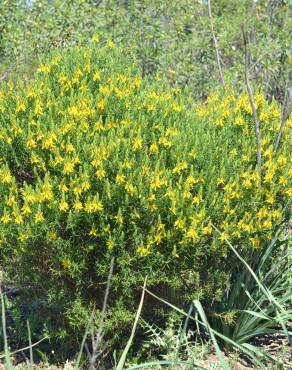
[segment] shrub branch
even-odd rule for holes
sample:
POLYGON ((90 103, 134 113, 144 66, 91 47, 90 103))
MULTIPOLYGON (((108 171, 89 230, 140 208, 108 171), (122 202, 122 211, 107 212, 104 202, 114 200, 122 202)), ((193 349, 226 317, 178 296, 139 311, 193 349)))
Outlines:
POLYGON ((288 88, 285 93, 285 97, 282 110, 280 127, 278 133, 275 145, 275 151, 276 153, 279 147, 282 135, 283 130, 286 122, 288 118, 291 111, 292 105, 292 88, 288 88))
POLYGON ((103 339, 104 333, 104 324, 106 313, 108 299, 110 288, 110 283, 112 278, 114 265, 114 258, 112 258, 109 273, 108 275, 106 289, 104 297, 102 310, 100 314, 99 320, 99 324, 97 333, 92 332, 92 353, 89 357, 89 361, 90 365, 88 369, 93 370, 95 369, 95 364, 97 359, 101 353, 100 347, 103 339))
POLYGON ((219 73, 222 84, 225 88, 225 81, 224 79, 220 61, 220 57, 218 43, 217 39, 215 35, 213 19, 212 14, 211 4, 211 0, 208 0, 208 12, 210 23, 212 35, 213 40, 216 53, 216 57, 219 73))
POLYGON ((245 33, 244 26, 243 24, 242 26, 242 32, 244 44, 244 49, 245 61, 244 65, 245 69, 245 83, 247 91, 249 96, 249 100, 251 105, 253 117, 255 125, 256 138, 257 148, 257 166, 259 181, 260 184, 261 182, 261 167, 262 163, 261 152, 261 141, 260 124, 258 119, 255 105, 253 92, 249 82, 248 73, 248 58, 247 41, 247 37, 245 33))

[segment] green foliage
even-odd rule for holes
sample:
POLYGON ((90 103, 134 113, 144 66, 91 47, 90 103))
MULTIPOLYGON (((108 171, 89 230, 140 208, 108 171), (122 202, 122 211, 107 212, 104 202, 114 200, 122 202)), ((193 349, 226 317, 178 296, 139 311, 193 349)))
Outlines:
POLYGON ((57 306, 59 331, 69 327, 77 336, 94 304, 100 307, 111 257, 116 256, 115 272, 112 281, 107 329, 116 341, 132 319, 137 295, 144 278, 148 274, 148 285, 158 289, 175 288, 180 296, 206 298, 219 298, 238 262, 228 250, 224 242, 226 237, 241 246, 240 251, 248 261, 252 250, 263 248, 277 226, 288 218, 284 206, 291 193, 287 179, 289 146, 284 136, 280 150, 275 155, 273 148, 280 112, 276 102, 267 103, 261 93, 256 93, 255 100, 262 126, 263 164, 262 183, 260 187, 255 166, 256 150, 253 119, 247 95, 236 96, 231 90, 223 94, 213 94, 206 102, 195 105, 187 92, 175 86, 171 89, 161 78, 153 82, 143 79, 131 59, 117 48, 110 38, 105 44, 96 43, 96 38, 88 48, 77 47, 66 53, 55 53, 40 65, 34 78, 27 82, 3 85, 0 94, 0 190, 2 195, 0 203, 0 219, 1 256, 15 282, 37 288, 36 295, 57 306), (213 232, 211 222, 223 231, 222 235, 213 232))
MULTIPOLYGON (((170 84, 188 85, 195 96, 205 96, 212 91, 214 86, 219 86, 219 78, 207 7, 205 1, 183 0, 170 0, 166 1, 156 0, 126 0, 122 1, 110 0, 101 1, 77 0, 72 1, 44 0, 33 1, 31 6, 27 6, 25 0, 3 0, 0 5, 0 28, 1 32, 0 49, 2 55, 3 71, 14 63, 14 68, 22 69, 24 65, 30 65, 36 56, 54 47, 65 48, 80 44, 87 44, 92 36, 96 34, 103 38, 111 37, 126 48, 133 50, 144 74, 164 74, 170 84)), ((240 86, 243 79, 243 64, 244 56, 240 26, 244 22, 249 35, 250 45, 250 74, 269 96, 275 96, 282 101, 289 79, 289 71, 291 71, 290 42, 291 16, 289 17, 289 1, 283 0, 275 2, 263 0, 256 2, 252 0, 236 1, 216 0, 212 6, 216 36, 218 40, 224 77, 236 87, 240 86)), ((29 68, 21 73, 29 76, 31 72, 29 68)))
POLYGON ((291 319, 291 308, 289 307, 291 299, 290 289, 291 281, 291 263, 289 253, 288 239, 281 241, 276 234, 269 246, 263 250, 253 253, 252 263, 254 272, 269 294, 265 294, 257 282, 251 275, 250 271, 246 269, 240 272, 234 272, 230 282, 230 287, 223 296, 220 302, 211 305, 211 312, 208 313, 212 319, 212 327, 237 343, 244 343, 249 342, 258 336, 266 334, 278 333, 284 329, 284 334, 287 334, 285 327, 280 329, 279 325, 288 323, 291 319))

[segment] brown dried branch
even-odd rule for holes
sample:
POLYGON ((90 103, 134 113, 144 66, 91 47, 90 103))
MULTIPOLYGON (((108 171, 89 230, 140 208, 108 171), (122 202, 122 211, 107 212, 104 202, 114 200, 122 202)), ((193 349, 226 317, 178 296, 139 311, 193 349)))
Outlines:
POLYGON ((225 82, 222 71, 220 60, 219 48, 217 39, 215 35, 213 19, 212 14, 211 4, 211 0, 208 0, 208 12, 210 23, 212 34, 212 36, 216 53, 216 56, 219 73, 221 81, 224 87, 225 87, 225 82))
POLYGON ((281 117, 281 122, 276 141, 274 149, 276 153, 279 147, 282 135, 283 130, 286 122, 291 112, 292 104, 292 88, 288 88, 285 93, 285 98, 283 103, 283 107, 281 117))
POLYGON ((99 321, 98 329, 97 333, 92 332, 92 337, 91 335, 92 343, 92 352, 89 356, 89 370, 93 370, 97 367, 95 367, 97 358, 101 355, 102 351, 101 349, 101 345, 104 335, 104 325, 106 313, 108 299, 110 288, 110 283, 112 278, 114 265, 114 258, 112 258, 109 273, 108 275, 106 289, 103 302, 103 306, 100 314, 99 321))
POLYGON ((259 181, 259 185, 261 182, 261 167, 262 163, 261 152, 261 141, 260 124, 258 119, 255 105, 253 92, 249 82, 248 73, 248 57, 247 42, 248 44, 246 33, 245 35, 244 25, 242 25, 242 32, 244 44, 245 62, 245 82, 246 88, 248 93, 253 116, 255 125, 256 140, 257 148, 257 166, 259 181))

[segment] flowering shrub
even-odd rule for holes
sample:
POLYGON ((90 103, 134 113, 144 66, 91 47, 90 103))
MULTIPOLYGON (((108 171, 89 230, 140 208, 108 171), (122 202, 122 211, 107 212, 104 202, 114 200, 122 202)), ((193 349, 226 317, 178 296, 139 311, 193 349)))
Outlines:
MULTIPOLYGON (((100 303, 111 258, 116 257, 114 277, 112 283, 112 326, 116 326, 114 312, 136 309, 127 297, 133 296, 147 274, 150 286, 166 286, 174 288, 195 288, 198 297, 218 297, 222 288, 228 281, 228 273, 237 266, 224 241, 227 236, 247 259, 253 249, 263 248, 277 226, 285 220, 284 206, 292 191, 287 181, 292 174, 288 159, 289 147, 284 134, 281 148, 275 155, 273 145, 279 125, 280 109, 274 102, 268 104, 261 93, 256 93, 255 100, 261 125, 263 162, 261 185, 256 172, 256 148, 253 118, 247 94, 236 97, 231 90, 223 95, 213 94, 203 103, 193 104, 186 91, 168 87, 162 80, 150 81, 141 78, 138 70, 110 39, 103 47, 96 38, 91 46, 53 55, 40 66, 32 80, 24 83, 2 85, 0 96, 0 190, 0 230, 1 252, 8 270, 19 281, 37 285, 50 300, 59 302, 71 325, 79 325, 80 317, 77 307, 96 301, 100 303), (212 223, 222 231, 221 235, 214 231, 212 223)), ((125 322, 132 317, 123 315, 125 322)), ((286 126, 291 126, 291 118, 286 126)))

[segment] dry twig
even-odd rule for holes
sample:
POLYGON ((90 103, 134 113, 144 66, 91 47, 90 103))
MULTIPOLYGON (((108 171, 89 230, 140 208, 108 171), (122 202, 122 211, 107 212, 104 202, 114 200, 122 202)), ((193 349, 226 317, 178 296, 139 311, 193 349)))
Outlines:
POLYGON ((243 24, 242 27, 242 31, 244 44, 245 62, 245 82, 246 88, 248 93, 253 115, 255 126, 256 137, 257 149, 257 168, 258 172, 259 184, 261 183, 261 166, 262 162, 261 153, 261 141, 260 124, 258 119, 254 100, 254 96, 249 82, 248 75, 248 60, 247 41, 247 37, 245 33, 244 26, 243 24))
POLYGON ((288 88, 285 93, 285 98, 283 103, 283 107, 281 117, 281 122, 277 137, 274 149, 275 151, 276 153, 279 147, 282 135, 283 129, 288 118, 290 114, 292 106, 292 88, 288 88))
POLYGON ((100 314, 99 321, 98 329, 97 333, 92 332, 91 340, 92 342, 92 353, 91 353, 87 350, 89 358, 89 370, 93 370, 96 368, 95 366, 97 358, 101 355, 102 351, 100 347, 104 336, 104 325, 106 313, 108 299, 110 288, 110 283, 112 278, 114 265, 114 258, 112 258, 109 273, 108 275, 106 289, 104 297, 102 310, 100 314))
POLYGON ((208 12, 210 23, 212 34, 212 36, 216 53, 216 56, 219 73, 222 84, 225 88, 225 83, 222 71, 220 60, 220 56, 219 51, 218 42, 215 35, 213 20, 212 13, 211 4, 211 0, 208 0, 208 12))

